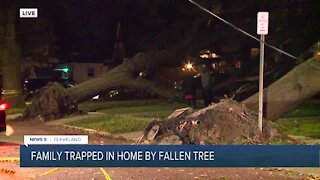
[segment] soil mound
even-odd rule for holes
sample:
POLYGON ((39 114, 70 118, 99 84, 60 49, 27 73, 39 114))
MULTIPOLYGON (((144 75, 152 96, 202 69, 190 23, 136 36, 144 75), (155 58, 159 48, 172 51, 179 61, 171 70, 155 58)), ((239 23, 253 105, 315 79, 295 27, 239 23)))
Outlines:
POLYGON ((190 114, 186 114, 189 110, 167 119, 163 121, 159 120, 154 120, 146 129, 143 137, 138 142, 153 143, 186 144, 267 144, 273 141, 287 141, 290 139, 272 126, 271 122, 265 121, 263 123, 263 131, 261 134, 258 129, 258 117, 242 104, 230 99, 225 99, 219 103, 211 105, 205 108, 190 114))

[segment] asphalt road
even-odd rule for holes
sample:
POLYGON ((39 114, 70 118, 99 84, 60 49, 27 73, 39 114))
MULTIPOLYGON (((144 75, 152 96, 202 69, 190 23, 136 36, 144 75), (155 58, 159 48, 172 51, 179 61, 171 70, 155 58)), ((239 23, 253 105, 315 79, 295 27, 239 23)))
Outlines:
MULTIPOLYGON (((103 168, 113 180, 142 179, 150 180, 151 179, 200 179, 309 179, 307 176, 292 172, 274 170, 270 169, 250 168, 103 168)), ((20 168, 18 163, 14 163, 0 162, 0 179, 31 179, 27 177, 33 176, 37 179, 47 179, 53 180, 57 179, 78 180, 101 180, 106 179, 102 172, 99 168, 67 168, 55 170, 51 173, 45 174, 55 168, 20 168)), ((8 124, 14 129, 14 133, 10 136, 5 136, 4 133, 0 134, 0 157, 19 157, 19 144, 23 142, 23 135, 32 134, 82 134, 74 130, 64 129, 58 126, 50 126, 37 122, 22 122, 10 121, 8 124)), ((89 135, 89 143, 94 144, 126 144, 130 142, 124 140, 105 137, 101 137, 94 135, 89 135)))

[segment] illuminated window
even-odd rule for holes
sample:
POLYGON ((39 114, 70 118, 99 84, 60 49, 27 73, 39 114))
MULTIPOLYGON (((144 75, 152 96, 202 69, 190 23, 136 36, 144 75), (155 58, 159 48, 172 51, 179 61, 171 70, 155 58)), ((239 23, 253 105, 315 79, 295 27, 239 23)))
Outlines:
POLYGON ((207 54, 203 54, 199 56, 202 58, 209 58, 209 55, 207 54))
POLYGON ((218 69, 218 63, 213 63, 212 66, 213 69, 218 69))
POLYGON ((200 57, 203 58, 216 58, 221 57, 215 53, 210 51, 211 50, 203 50, 201 51, 200 52, 200 57))
POLYGON ((210 58, 218 58, 219 56, 215 53, 210 53, 210 58))
POLYGON ((259 48, 251 48, 251 57, 254 57, 258 55, 259 53, 259 48))

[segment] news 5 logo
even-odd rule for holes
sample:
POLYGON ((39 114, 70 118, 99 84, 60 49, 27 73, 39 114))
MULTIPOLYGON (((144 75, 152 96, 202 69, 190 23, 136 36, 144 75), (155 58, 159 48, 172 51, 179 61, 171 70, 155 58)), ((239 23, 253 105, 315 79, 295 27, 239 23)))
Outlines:
POLYGON ((36 8, 20 8, 20 18, 37 18, 38 16, 38 9, 36 8))

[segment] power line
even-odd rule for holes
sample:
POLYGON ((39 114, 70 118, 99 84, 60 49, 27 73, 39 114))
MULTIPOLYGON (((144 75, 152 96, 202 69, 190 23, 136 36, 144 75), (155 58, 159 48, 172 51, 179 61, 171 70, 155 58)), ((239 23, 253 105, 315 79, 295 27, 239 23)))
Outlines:
POLYGON ((222 18, 216 14, 205 8, 199 4, 195 2, 192 0, 187 0, 196 6, 203 11, 213 16, 231 27, 236 30, 253 39, 259 42, 261 42, 263 43, 270 48, 288 56, 289 57, 298 61, 302 63, 305 63, 319 70, 320 70, 320 67, 318 66, 305 61, 303 61, 297 57, 278 48, 266 42, 261 40, 258 38, 233 24, 222 18))

